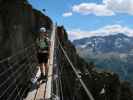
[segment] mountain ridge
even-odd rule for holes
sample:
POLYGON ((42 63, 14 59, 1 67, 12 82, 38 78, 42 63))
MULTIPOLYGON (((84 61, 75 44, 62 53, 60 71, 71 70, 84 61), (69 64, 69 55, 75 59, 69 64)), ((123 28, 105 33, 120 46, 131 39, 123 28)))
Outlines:
POLYGON ((93 49, 91 48, 95 49, 95 52, 111 52, 111 51, 115 52, 126 53, 130 51, 132 51, 133 47, 133 37, 130 37, 125 35, 121 33, 117 33, 119 34, 104 36, 96 36, 85 38, 74 40, 73 43, 77 48, 80 48, 93 49))

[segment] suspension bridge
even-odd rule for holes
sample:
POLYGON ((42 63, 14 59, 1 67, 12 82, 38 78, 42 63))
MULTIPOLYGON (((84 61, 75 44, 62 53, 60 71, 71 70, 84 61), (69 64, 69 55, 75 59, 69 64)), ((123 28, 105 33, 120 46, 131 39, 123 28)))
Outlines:
MULTIPOLYGON (((37 66, 36 59, 32 59, 35 58, 36 58, 36 50, 35 45, 34 43, 13 55, 2 60, 0 62, 1 69, 0 70, 0 100, 67 100, 65 97, 65 95, 64 90, 69 92, 71 82, 69 82, 69 74, 67 79, 64 79, 63 74, 64 74, 63 71, 65 71, 65 73, 69 72, 62 68, 61 62, 60 59, 62 59, 60 55, 63 55, 67 61, 67 62, 71 67, 69 70, 73 72, 73 77, 77 79, 78 84, 80 84, 83 89, 88 97, 88 100, 95 100, 89 89, 88 89, 86 85, 83 81, 76 68, 73 64, 64 48, 63 47, 59 39, 58 38, 56 29, 56 25, 53 25, 53 29, 51 35, 50 55, 48 63, 49 68, 48 71, 48 78, 46 82, 42 83, 34 84, 29 84, 29 81, 32 80, 32 77, 37 78, 38 78, 40 74, 40 70, 37 66), (63 89, 63 87, 68 87, 69 89, 67 90, 63 89), (65 84, 70 84, 67 86, 65 86, 65 84)), ((70 100, 77 100, 75 98, 71 96, 69 100, 70 100)))

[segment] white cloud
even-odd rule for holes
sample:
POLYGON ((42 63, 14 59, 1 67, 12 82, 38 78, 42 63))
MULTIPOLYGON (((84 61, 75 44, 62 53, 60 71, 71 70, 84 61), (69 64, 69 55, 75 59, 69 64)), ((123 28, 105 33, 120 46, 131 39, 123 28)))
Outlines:
POLYGON ((85 37, 88 37, 88 31, 83 31, 79 29, 73 29, 68 31, 68 35, 70 40, 73 40, 85 37))
POLYGON ((111 35, 119 33, 122 33, 129 36, 133 36, 133 29, 129 28, 125 26, 117 25, 109 25, 105 26, 94 31, 83 31, 79 29, 76 29, 68 31, 69 37, 71 40, 78 39, 85 37, 98 36, 104 36, 111 35))
POLYGON ((117 13, 124 13, 128 14, 133 15, 133 0, 103 0, 101 4, 91 3, 83 3, 76 5, 75 4, 72 8, 72 11, 75 12, 87 15, 90 14, 95 14, 97 16, 111 16, 116 14, 117 13))
POLYGON ((72 8, 73 12, 75 12, 87 15, 92 13, 93 14, 97 15, 98 16, 110 16, 115 14, 111 11, 112 10, 107 9, 105 5, 98 5, 94 3, 82 3, 78 5, 74 5, 72 8))
POLYGON ((131 36, 133 36, 133 29, 131 29, 125 26, 117 25, 110 25, 103 27, 95 31, 91 31, 91 32, 96 34, 97 35, 102 35, 103 36, 112 34, 123 33, 126 35, 131 36))
POLYGON ((103 2, 107 7, 109 9, 115 12, 116 13, 126 13, 132 15, 133 15, 133 0, 103 0, 103 2))
POLYGON ((61 16, 66 17, 72 16, 72 12, 66 12, 61 16))

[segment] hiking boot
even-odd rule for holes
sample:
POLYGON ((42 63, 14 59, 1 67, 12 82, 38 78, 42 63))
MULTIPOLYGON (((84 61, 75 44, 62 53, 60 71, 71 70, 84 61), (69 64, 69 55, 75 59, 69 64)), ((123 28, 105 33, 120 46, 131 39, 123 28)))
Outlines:
POLYGON ((42 81, 40 80, 45 81, 46 81, 47 77, 47 76, 43 74, 42 73, 38 79, 38 81, 42 81))

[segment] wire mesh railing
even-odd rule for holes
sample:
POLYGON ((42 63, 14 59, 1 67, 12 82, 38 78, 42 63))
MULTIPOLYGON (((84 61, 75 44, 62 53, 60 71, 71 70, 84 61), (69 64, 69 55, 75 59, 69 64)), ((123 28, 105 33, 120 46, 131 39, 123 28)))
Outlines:
POLYGON ((22 100, 24 96, 25 94, 26 96, 26 92, 29 88, 30 84, 30 79, 32 76, 32 75, 36 69, 37 64, 36 55, 35 45, 33 44, 32 44, 26 48, 22 49, 24 50, 19 51, 13 55, 4 59, 0 61, 0 67, 1 65, 0 72, 0 100, 22 100))
POLYGON ((54 76, 55 74, 54 80, 53 84, 54 82, 54 89, 53 87, 54 91, 53 93, 56 94, 53 96, 57 99, 55 100, 64 100, 63 95, 63 88, 62 90, 63 86, 62 88, 61 74, 62 70, 61 72, 61 66, 60 68, 61 64, 61 61, 60 63, 61 59, 61 58, 59 46, 58 42, 56 40, 55 54, 55 60, 54 58, 55 65, 53 71, 54 69, 54 76))
POLYGON ((85 91, 85 92, 88 97, 88 99, 93 100, 95 100, 89 89, 88 89, 86 85, 79 74, 78 71, 75 66, 72 62, 69 56, 61 44, 57 36, 56 39, 57 37, 56 41, 58 42, 59 48, 60 51, 59 51, 62 58, 59 58, 61 61, 58 63, 62 65, 59 66, 59 71, 61 75, 60 74, 61 78, 60 79, 62 83, 61 83, 63 88, 62 90, 64 94, 63 95, 65 99, 66 100, 82 100, 79 98, 74 97, 77 95, 82 95, 79 93, 75 93, 80 90, 77 90, 81 88, 85 91))

